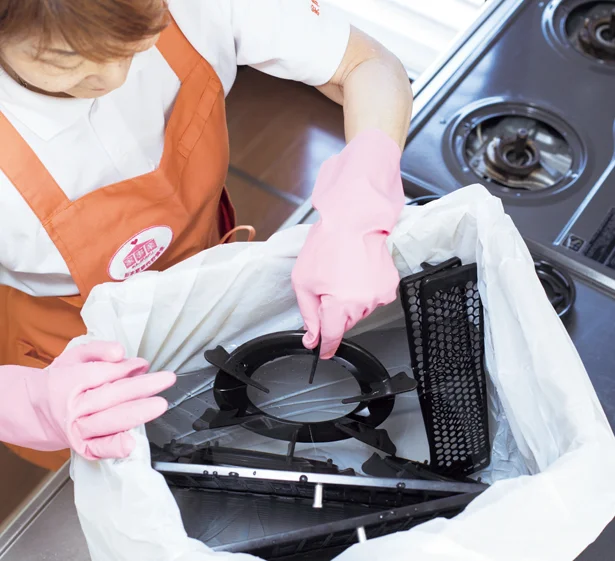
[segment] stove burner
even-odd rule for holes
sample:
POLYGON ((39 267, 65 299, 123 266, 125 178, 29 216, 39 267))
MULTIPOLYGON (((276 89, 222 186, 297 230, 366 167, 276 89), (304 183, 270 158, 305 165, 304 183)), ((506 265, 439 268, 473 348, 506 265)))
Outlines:
POLYGON ((507 175, 517 178, 526 178, 532 173, 540 167, 540 154, 534 142, 529 139, 527 130, 522 128, 517 131, 515 136, 508 137, 503 139, 495 138, 490 142, 484 155, 486 166, 492 168, 496 174, 507 175))
POLYGON ((467 138, 465 152, 471 167, 481 179, 512 189, 537 191, 553 187, 570 172, 572 164, 572 155, 570 147, 563 135, 543 121, 514 115, 502 115, 478 123, 467 138))
POLYGON ((568 41, 579 51, 600 61, 615 63, 615 2, 583 2, 570 11, 569 15, 565 19, 565 30, 568 41))
POLYGON ((551 10, 546 10, 552 14, 546 22, 546 33, 555 39, 564 53, 568 45, 572 45, 576 51, 602 64, 615 64, 615 1, 602 2, 578 0, 565 0, 552 4, 551 10))
POLYGON ((578 176, 585 159, 582 144, 572 128, 564 121, 551 113, 529 105, 510 102, 500 102, 492 104, 484 104, 477 109, 470 110, 455 121, 445 138, 445 156, 452 169, 464 183, 470 180, 467 176, 471 171, 484 184, 502 193, 517 196, 530 193, 541 193, 547 190, 560 189, 572 183, 578 176))
POLYGON ((584 50, 589 54, 598 58, 605 58, 615 60, 615 8, 608 17, 600 17, 586 18, 584 22, 584 27, 579 33, 579 41, 584 50))
POLYGON ((545 261, 535 261, 535 266, 537 275, 552 305, 560 318, 564 318, 569 315, 574 305, 576 298, 576 290, 574 282, 567 272, 559 269, 545 261))

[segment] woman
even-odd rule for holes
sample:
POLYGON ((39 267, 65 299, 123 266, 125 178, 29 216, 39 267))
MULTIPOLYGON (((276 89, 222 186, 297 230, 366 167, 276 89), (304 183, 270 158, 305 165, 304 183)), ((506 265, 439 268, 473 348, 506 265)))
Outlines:
POLYGON ((311 230, 293 273, 293 284, 307 329, 304 344, 311 349, 320 342, 323 359, 333 356, 345 331, 380 305, 393 301, 399 278, 384 244, 404 205, 399 162, 410 119, 411 95, 408 79, 399 61, 376 42, 342 21, 315 0, 95 0, 0 0, 0 225, 0 375, 0 438, 33 462, 55 470, 68 458, 68 447, 89 459, 126 457, 135 445, 127 431, 164 413, 167 403, 156 395, 174 383, 174 373, 147 373, 148 363, 139 359, 126 360, 119 344, 98 343, 63 352, 67 342, 85 332, 79 310, 94 285, 124 280, 145 269, 163 270, 230 237, 234 227, 234 213, 224 187, 229 158, 224 102, 239 65, 250 65, 271 75, 312 85, 344 107, 347 148, 322 166, 312 197, 322 219, 311 230))

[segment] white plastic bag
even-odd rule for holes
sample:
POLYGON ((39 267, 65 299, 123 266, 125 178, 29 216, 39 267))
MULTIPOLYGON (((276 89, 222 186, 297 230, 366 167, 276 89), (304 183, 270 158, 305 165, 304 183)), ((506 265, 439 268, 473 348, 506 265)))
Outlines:
MULTIPOLYGON (((354 545, 338 558, 356 561, 377 559, 435 561, 573 561, 615 515, 615 439, 572 342, 544 294, 527 248, 499 202, 480 186, 470 186, 427 206, 407 208, 389 241, 395 261, 402 276, 418 271, 420 262, 441 262, 453 256, 478 264, 479 286, 485 310, 487 368, 503 409, 494 446, 495 483, 456 518, 434 520, 408 531, 354 545), (528 476, 515 477, 519 472, 506 459, 520 450, 528 476)), ((302 323, 290 284, 290 271, 307 233, 307 226, 278 233, 266 243, 224 245, 207 251, 163 273, 147 272, 124 283, 99 286, 92 293, 82 313, 89 333, 71 344, 97 339, 121 341, 131 355, 151 360, 153 368, 189 372, 203 366, 202 350, 219 345, 236 345, 262 334, 301 327, 302 323)), ((137 431, 139 447, 129 460, 91 463, 75 456, 72 467, 77 508, 93 561, 198 561, 221 556, 186 536, 175 501, 161 476, 150 467, 148 445, 143 431, 137 431)), ((382 307, 355 331, 365 331, 390 320, 391 310, 382 307)))

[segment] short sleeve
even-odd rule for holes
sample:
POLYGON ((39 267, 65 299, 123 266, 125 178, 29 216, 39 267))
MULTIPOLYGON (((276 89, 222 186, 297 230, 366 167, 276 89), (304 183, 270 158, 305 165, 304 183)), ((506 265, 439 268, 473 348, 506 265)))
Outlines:
POLYGON ((349 23, 333 8, 318 0, 231 0, 231 22, 235 39, 238 64, 250 66, 277 77, 299 81, 314 86, 322 85, 331 79, 341 63, 348 44, 350 29, 349 23))
POLYGON ((342 61, 349 41, 350 25, 341 12, 319 0, 170 0, 171 13, 192 44, 214 67, 225 83, 235 76, 236 66, 248 65, 268 74, 281 78, 298 81, 315 86, 324 84, 332 78, 342 61))

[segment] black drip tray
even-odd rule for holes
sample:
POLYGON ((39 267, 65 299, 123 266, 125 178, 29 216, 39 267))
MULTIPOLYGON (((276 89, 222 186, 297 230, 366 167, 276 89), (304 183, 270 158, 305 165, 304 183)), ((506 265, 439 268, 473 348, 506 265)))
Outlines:
POLYGON ((327 503, 326 508, 314 509, 310 500, 262 495, 252 495, 219 491, 198 491, 190 489, 171 487, 173 494, 183 515, 184 523, 189 536, 201 541, 211 548, 234 546, 243 549, 240 544, 254 540, 281 535, 298 529, 316 526, 376 512, 383 509, 356 504, 343 504, 327 503))
POLYGON ((405 530, 436 517, 451 517, 461 512, 478 494, 466 494, 429 501, 420 504, 385 510, 364 505, 327 502, 322 508, 314 508, 312 501, 261 495, 251 495, 212 491, 198 491, 191 489, 171 488, 183 515, 186 531, 190 537, 200 540, 215 551, 238 552, 250 553, 262 559, 281 561, 301 558, 315 560, 331 559, 345 549, 358 542, 362 533, 366 540, 405 530))

